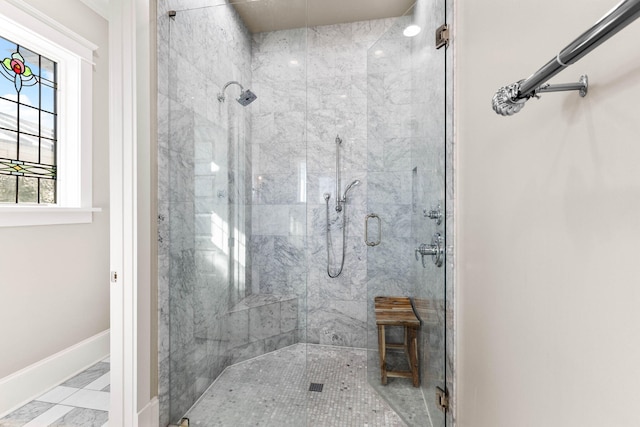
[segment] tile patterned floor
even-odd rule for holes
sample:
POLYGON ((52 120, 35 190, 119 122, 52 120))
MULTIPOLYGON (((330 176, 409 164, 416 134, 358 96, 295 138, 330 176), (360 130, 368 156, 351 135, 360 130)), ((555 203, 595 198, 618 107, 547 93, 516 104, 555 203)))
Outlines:
MULTIPOLYGON (((187 414, 192 426, 211 427, 249 426, 282 427, 288 426, 339 427, 406 427, 404 422, 367 382, 367 362, 365 349, 298 344, 228 367, 187 414), (322 384, 322 392, 308 390, 311 383, 322 384)), ((107 358, 49 391, 0 420, 0 427, 107 427, 110 383, 109 376, 110 364, 107 358)))
POLYGON ((366 380, 366 350, 358 349, 298 344, 228 367, 205 393, 200 400, 186 415, 190 420, 192 426, 212 427, 217 426, 239 426, 298 427, 302 426, 323 427, 360 427, 364 426, 399 427, 406 425, 386 402, 380 398, 366 380), (309 391, 310 383, 323 384, 323 392, 309 391))
POLYGON ((110 385, 109 373, 110 369, 109 359, 105 359, 77 375, 6 416, 0 420, 0 427, 106 427, 108 423, 109 395, 110 385))

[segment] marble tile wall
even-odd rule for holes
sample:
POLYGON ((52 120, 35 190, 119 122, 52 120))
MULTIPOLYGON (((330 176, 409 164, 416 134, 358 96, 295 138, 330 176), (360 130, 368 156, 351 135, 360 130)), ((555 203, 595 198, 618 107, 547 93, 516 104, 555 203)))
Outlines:
MULTIPOLYGON (((306 147, 305 143, 306 99, 306 40, 307 32, 305 28, 252 34, 252 62, 251 67, 254 90, 258 96, 251 114, 252 148, 252 234, 250 238, 252 293, 256 295, 295 295, 298 300, 299 318, 303 318, 305 308, 307 259, 305 254, 306 240, 306 147)), ((305 329, 302 322, 302 330, 297 327, 296 342, 305 329)))
POLYGON ((415 260, 413 254, 415 243, 411 227, 413 211, 417 208, 415 203, 416 175, 412 149, 415 137, 414 132, 417 117, 413 101, 411 40, 402 35, 402 30, 410 21, 410 17, 399 18, 368 51, 368 160, 370 175, 367 203, 370 211, 379 215, 382 222, 382 237, 380 245, 367 248, 368 330, 367 346, 375 350, 378 342, 373 307, 374 296, 414 296, 415 270, 415 260))
POLYGON ((393 23, 394 19, 385 19, 309 28, 308 38, 307 167, 307 205, 308 229, 307 255, 309 262, 307 274, 308 301, 307 326, 307 341, 313 343, 357 347, 366 347, 367 333, 367 248, 364 242, 364 219, 367 212, 367 193, 384 184, 374 170, 368 169, 370 160, 367 149, 367 50, 393 23), (357 178, 361 184, 351 189, 345 209, 338 214, 335 209, 336 149, 335 139, 338 134, 341 138, 340 151, 341 192, 357 178), (342 253, 342 226, 346 214, 346 244, 344 268, 341 275, 331 279, 327 273, 328 257, 333 275, 340 269, 342 253), (329 212, 331 255, 327 256, 327 207, 323 194, 330 193, 329 212))
MULTIPOLYGON (((387 256, 384 263, 375 267, 390 277, 398 277, 406 261, 395 256, 394 246, 400 245, 409 231, 411 194, 411 174, 405 169, 407 152, 406 111, 396 110, 393 123, 385 130, 386 146, 372 153, 367 151, 367 50, 396 20, 386 19, 257 34, 253 37, 253 82, 255 90, 263 94, 252 117, 254 184, 252 231, 253 275, 254 293, 295 293, 303 298, 306 284, 307 301, 300 300, 300 339, 313 343, 365 347, 367 336, 367 252, 363 237, 363 221, 367 211, 367 192, 378 195, 370 200, 376 210, 385 205, 387 226, 392 217, 398 219, 393 232, 387 236, 387 256), (334 274, 339 267, 342 253, 342 214, 334 211, 336 135, 342 137, 341 154, 342 191, 356 178, 362 183, 352 189, 347 207, 346 256, 343 273, 336 279, 328 278, 326 244, 327 214, 324 193, 331 193, 329 216, 332 242, 331 269, 334 274), (396 189, 392 182, 400 182, 396 189)), ((388 65, 394 67, 393 59, 388 57, 388 65)))

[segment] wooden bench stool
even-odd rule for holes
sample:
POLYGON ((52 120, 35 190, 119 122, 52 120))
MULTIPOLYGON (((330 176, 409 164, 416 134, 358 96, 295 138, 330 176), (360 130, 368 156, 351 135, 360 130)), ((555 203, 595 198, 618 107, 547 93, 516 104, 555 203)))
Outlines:
POLYGON ((388 377, 394 377, 411 378, 413 382, 413 387, 419 387, 420 382, 419 375, 418 349, 417 342, 417 332, 420 326, 420 321, 417 317, 413 309, 410 299, 407 297, 387 297, 379 296, 375 298, 375 307, 376 323, 378 330, 378 337, 381 377, 381 383, 386 386, 388 377), (392 371, 387 369, 386 362, 386 350, 389 349, 403 349, 408 358, 409 364, 409 371, 392 371), (387 343, 385 335, 385 326, 399 326, 404 328, 404 343, 387 343))

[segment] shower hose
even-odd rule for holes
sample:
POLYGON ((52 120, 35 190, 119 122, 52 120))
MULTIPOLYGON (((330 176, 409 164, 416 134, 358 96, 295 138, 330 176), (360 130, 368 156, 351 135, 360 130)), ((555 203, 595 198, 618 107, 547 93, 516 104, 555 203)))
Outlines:
POLYGON ((333 274, 332 275, 330 266, 331 264, 331 250, 333 246, 331 240, 330 229, 329 206, 329 198, 325 196, 326 206, 326 226, 327 268, 327 273, 330 278, 337 278, 342 273, 344 265, 345 260, 346 246, 346 227, 347 205, 348 204, 344 203, 342 211, 342 255, 341 260, 340 267, 337 273, 333 274))

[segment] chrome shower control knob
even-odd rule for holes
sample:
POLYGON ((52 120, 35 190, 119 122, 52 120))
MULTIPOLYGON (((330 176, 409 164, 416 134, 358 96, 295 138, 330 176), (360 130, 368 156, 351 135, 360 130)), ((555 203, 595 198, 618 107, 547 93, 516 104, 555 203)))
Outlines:
POLYGON ((422 256, 421 257, 423 267, 426 268, 424 257, 426 255, 431 255, 433 263, 438 267, 440 267, 443 265, 444 255, 444 239, 440 233, 435 233, 432 239, 431 244, 422 244, 417 248, 415 250, 415 254, 416 260, 419 260, 418 255, 422 256))
POLYGON ((440 204, 439 204, 434 208, 430 210, 424 209, 423 210, 423 216, 432 219, 436 222, 437 225, 441 225, 443 216, 442 208, 440 204))
POLYGON ((420 248, 415 249, 416 255, 416 259, 418 259, 418 253, 422 256, 429 255, 436 255, 438 251, 438 248, 433 246, 433 245, 422 244, 418 247, 420 248))

